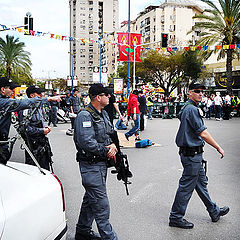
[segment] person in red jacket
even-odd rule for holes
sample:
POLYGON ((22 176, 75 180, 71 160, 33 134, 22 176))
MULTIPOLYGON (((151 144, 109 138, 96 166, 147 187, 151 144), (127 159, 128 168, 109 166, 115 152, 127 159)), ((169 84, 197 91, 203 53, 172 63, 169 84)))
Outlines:
POLYGON ((139 133, 140 122, 140 118, 139 103, 137 98, 138 92, 137 90, 134 90, 132 94, 130 94, 128 102, 128 112, 134 121, 134 127, 126 133, 125 134, 126 139, 129 140, 129 137, 135 134, 136 138, 135 139, 136 141, 140 140, 139 133))

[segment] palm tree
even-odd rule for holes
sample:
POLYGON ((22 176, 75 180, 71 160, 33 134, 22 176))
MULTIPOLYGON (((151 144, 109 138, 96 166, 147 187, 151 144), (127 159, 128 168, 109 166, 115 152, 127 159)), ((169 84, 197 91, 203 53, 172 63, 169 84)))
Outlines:
POLYGON ((24 73, 29 76, 30 76, 31 67, 30 54, 30 53, 24 50, 25 44, 26 43, 20 42, 19 43, 19 38, 14 39, 14 36, 12 36, 6 35, 6 40, 5 42, 3 38, 0 38, 0 64, 2 67, 3 65, 6 72, 6 75, 9 79, 13 73, 17 73, 17 71, 23 72, 24 73))
MULTIPOLYGON (((240 0, 218 0, 220 8, 210 0, 200 0, 207 4, 211 8, 205 10, 206 14, 197 15, 193 18, 200 19, 200 22, 196 23, 192 30, 201 30, 201 40, 196 44, 211 45, 232 45, 240 43, 240 0)), ((232 62, 236 55, 240 53, 238 49, 225 49, 221 48, 220 50, 208 51, 205 57, 207 58, 210 57, 213 52, 215 53, 219 51, 218 59, 223 58, 227 55, 226 62, 227 90, 232 94, 232 62)))

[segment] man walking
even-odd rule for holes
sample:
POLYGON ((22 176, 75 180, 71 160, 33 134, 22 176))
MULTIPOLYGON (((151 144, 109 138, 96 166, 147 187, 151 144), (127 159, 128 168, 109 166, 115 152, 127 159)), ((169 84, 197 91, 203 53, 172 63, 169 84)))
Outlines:
POLYGON ((109 221, 110 213, 110 207, 106 187, 107 165, 108 159, 114 159, 117 152, 117 148, 108 135, 113 131, 113 127, 110 121, 107 113, 103 109, 109 102, 110 90, 101 84, 93 84, 89 90, 89 94, 91 101, 89 105, 85 109, 80 112, 75 120, 74 133, 74 140, 77 151, 77 160, 79 163, 82 180, 82 184, 85 189, 85 195, 84 195, 78 222, 76 226, 76 230, 75 239, 80 240, 94 240, 98 239, 111 240, 119 240, 109 221), (94 219, 98 228, 99 234, 92 231, 92 226, 94 219))
POLYGON ((134 125, 132 129, 131 129, 126 133, 125 134, 126 139, 129 140, 129 137, 135 134, 135 139, 136 141, 140 140, 139 133, 140 122, 140 118, 139 103, 137 98, 138 92, 137 90, 134 90, 132 94, 130 94, 128 104, 128 110, 127 110, 130 115, 134 121, 134 125))
POLYGON ((197 193, 203 202, 213 222, 217 222, 221 216, 226 215, 229 211, 229 207, 220 208, 217 204, 212 201, 209 195, 207 185, 208 182, 204 170, 202 163, 203 157, 202 158, 204 142, 206 142, 215 148, 220 154, 222 159, 224 156, 224 151, 217 143, 207 131, 202 118, 203 117, 202 110, 198 107, 198 103, 201 101, 203 94, 203 90, 205 86, 199 83, 191 83, 189 87, 189 100, 182 109, 179 114, 179 118, 181 122, 176 138, 176 143, 179 148, 179 152, 183 168, 182 176, 179 181, 179 185, 171 211, 169 219, 169 226, 187 229, 193 228, 194 224, 188 221, 183 218, 185 214, 188 203, 195 188, 197 193))

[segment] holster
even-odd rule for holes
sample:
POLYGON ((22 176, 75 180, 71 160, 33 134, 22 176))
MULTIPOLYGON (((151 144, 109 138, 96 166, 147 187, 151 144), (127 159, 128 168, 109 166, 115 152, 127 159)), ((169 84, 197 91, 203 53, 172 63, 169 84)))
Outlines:
POLYGON ((185 156, 192 156, 192 157, 196 155, 204 152, 203 150, 203 146, 198 146, 194 147, 180 147, 179 150, 179 154, 183 154, 185 156))

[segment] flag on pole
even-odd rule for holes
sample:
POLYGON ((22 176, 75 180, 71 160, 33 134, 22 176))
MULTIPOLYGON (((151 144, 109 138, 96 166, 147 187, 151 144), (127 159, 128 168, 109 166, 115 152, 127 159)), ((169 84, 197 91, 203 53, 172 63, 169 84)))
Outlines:
MULTIPOLYGON (((135 47, 135 62, 142 62, 140 58, 141 46, 136 46, 141 44, 141 34, 130 33, 130 61, 133 62, 134 62, 134 45, 135 47)), ((119 56, 118 61, 128 61, 129 42, 128 39, 128 33, 118 33, 118 38, 119 52, 119 56)))

